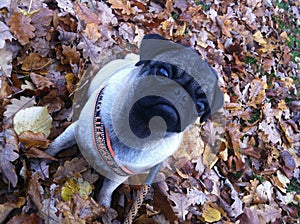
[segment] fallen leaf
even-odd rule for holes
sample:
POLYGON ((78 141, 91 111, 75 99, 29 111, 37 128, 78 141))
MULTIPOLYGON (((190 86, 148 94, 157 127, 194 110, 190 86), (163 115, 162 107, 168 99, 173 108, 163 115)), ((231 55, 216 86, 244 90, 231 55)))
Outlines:
POLYGON ((267 142, 277 143, 281 144, 281 136, 273 121, 269 122, 268 122, 265 120, 263 120, 259 125, 259 129, 263 131, 263 133, 267 136, 266 139, 267 142))
POLYGON ((178 216, 180 219, 184 221, 186 218, 187 213, 188 215, 188 208, 191 204, 191 203, 188 199, 187 195, 186 195, 182 193, 177 193, 171 192, 169 198, 171 200, 175 203, 175 206, 172 206, 174 211, 178 216))
POLYGON ((273 188, 272 184, 268 181, 264 181, 263 183, 257 186, 256 191, 257 194, 260 199, 265 202, 270 201, 272 201, 273 188))
POLYGON ((18 208, 19 208, 24 205, 25 201, 25 198, 24 197, 20 197, 19 199, 18 197, 18 201, 14 203, 15 202, 7 202, 3 204, 0 204, 0 223, 4 223, 3 222, 7 217, 13 209, 18 208))
POLYGON ((101 37, 101 34, 99 32, 98 25, 95 23, 88 23, 84 31, 89 39, 93 41, 94 42, 98 41, 101 37))
POLYGON ((4 117, 6 117, 6 119, 10 119, 11 118, 19 111, 26 108, 34 106, 36 104, 35 99, 34 97, 27 97, 21 96, 20 99, 16 99, 14 98, 10 100, 11 104, 10 104, 6 106, 6 110, 4 113, 4 117))
POLYGON ((54 177, 53 181, 57 183, 62 183, 69 178, 75 176, 73 175, 81 173, 87 170, 87 168, 88 164, 86 160, 82 158, 74 158, 70 161, 66 161, 64 165, 65 166, 60 166, 57 171, 54 175, 53 177, 54 177))
POLYGON ((48 148, 49 143, 50 144, 46 137, 44 133, 41 132, 35 133, 31 131, 23 131, 19 136, 19 140, 23 143, 24 143, 26 148, 36 147, 40 147, 44 149, 48 148))
POLYGON ((21 45, 25 45, 29 43, 29 39, 34 37, 35 36, 34 31, 35 31, 35 27, 30 24, 31 20, 29 16, 24 16, 23 14, 16 12, 15 12, 8 21, 9 27, 10 25, 10 30, 18 40, 19 41, 21 45))
POLYGON ((6 143, 3 147, 0 143, 0 169, 3 175, 2 179, 4 179, 6 183, 7 181, 11 183, 13 187, 16 187, 18 181, 18 177, 15 171, 15 166, 11 163, 13 162, 20 157, 18 153, 19 151, 18 145, 18 141, 17 137, 15 133, 12 129, 6 129, 4 134, 6 143))
POLYGON ((116 9, 122 9, 122 14, 131 15, 129 14, 134 14, 134 11, 132 7, 131 6, 130 1, 122 0, 109 0, 107 1, 111 4, 111 8, 116 9))
POLYGON ((28 223, 33 224, 38 224, 43 221, 42 220, 37 214, 33 213, 29 215, 29 214, 22 213, 20 214, 15 216, 8 221, 7 224, 30 224, 28 223))
POLYGON ((204 203, 207 199, 206 195, 203 192, 196 189, 188 189, 187 192, 187 197, 189 201, 192 204, 190 205, 195 205, 195 204, 199 205, 203 205, 204 203))
POLYGON ((43 90, 45 88, 49 88, 53 86, 54 85, 52 81, 48 78, 41 75, 39 75, 35 73, 31 72, 30 75, 30 77, 35 86, 39 89, 43 90))
POLYGON ((263 37, 262 33, 259 31, 257 31, 253 36, 255 41, 259 43, 259 44, 263 46, 264 45, 267 43, 265 39, 263 37))
POLYGON ((37 53, 30 53, 25 59, 23 63, 22 68, 25 71, 31 71, 40 70, 48 66, 52 63, 52 60, 49 58, 44 58, 37 53))
POLYGON ((27 157, 30 158, 34 158, 45 159, 54 161, 58 161, 57 159, 43 151, 37 148, 33 147, 29 149, 26 153, 27 157))
POLYGON ((11 77, 12 67, 12 60, 13 52, 7 49, 6 45, 2 48, 0 48, 0 72, 3 72, 7 77, 11 77))
POLYGON ((5 40, 10 40, 11 42, 13 37, 9 30, 9 28, 6 24, 1 21, 0 22, 0 49, 4 48, 5 44, 5 40))
POLYGON ((37 8, 39 9, 36 14, 35 12, 32 17, 31 23, 35 28, 35 36, 38 37, 45 37, 50 38, 51 28, 51 24, 53 20, 54 12, 54 11, 49 9, 41 6, 37 8))
POLYGON ((88 24, 94 23, 99 25, 101 23, 97 15, 84 4, 80 4, 77 2, 75 2, 74 5, 74 9, 76 14, 79 18, 81 20, 88 24))
POLYGON ((75 15, 75 13, 73 3, 71 0, 56 0, 57 3, 59 7, 60 8, 69 13, 73 15, 75 15))
POLYGON ((39 175, 37 172, 36 174, 32 176, 30 180, 28 186, 29 184, 28 192, 27 192, 33 202, 39 211, 40 210, 42 209, 42 196, 44 192, 44 191, 40 183, 39 182, 39 175))
POLYGON ((71 200, 74 194, 80 194, 78 195, 84 199, 88 199, 87 198, 92 192, 93 188, 90 184, 89 182, 85 181, 81 178, 74 178, 72 177, 64 183, 64 185, 61 190, 61 195, 63 200, 66 202, 71 200))
POLYGON ((67 46, 63 46, 63 50, 62 53, 65 57, 61 59, 61 63, 64 64, 68 64, 72 65, 74 64, 78 64, 80 59, 80 53, 77 51, 75 46, 71 48, 72 47, 67 46))
POLYGON ((266 204, 256 205, 257 206, 252 206, 249 208, 253 211, 256 211, 257 214, 259 219, 259 223, 262 224, 266 224, 272 222, 274 222, 276 219, 281 217, 281 210, 276 203, 271 203, 270 205, 266 204))
POLYGON ((221 212, 217 209, 213 207, 216 207, 211 205, 211 204, 206 204, 204 207, 202 215, 202 217, 206 223, 207 222, 210 223, 219 221, 221 218, 221 212))
POLYGON ((48 110, 47 107, 32 107, 24 109, 23 109, 17 112, 14 117, 13 121, 14 125, 14 129, 18 135, 25 131, 31 131, 35 133, 42 132, 47 138, 50 134, 51 125, 52 121, 52 117, 48 114, 48 110))

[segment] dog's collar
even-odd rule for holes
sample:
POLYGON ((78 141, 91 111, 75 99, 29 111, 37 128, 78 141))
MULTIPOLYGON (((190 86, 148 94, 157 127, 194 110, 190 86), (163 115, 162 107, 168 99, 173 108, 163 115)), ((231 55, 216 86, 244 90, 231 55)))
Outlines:
POLYGON ((115 158, 115 153, 111 145, 111 144, 108 132, 103 123, 101 117, 100 113, 102 105, 102 100, 103 96, 104 88, 101 88, 95 99, 93 119, 93 137, 95 148, 100 158, 117 174, 121 176, 126 176, 131 175, 134 173, 128 169, 124 166, 121 166, 116 163, 114 156, 115 158))

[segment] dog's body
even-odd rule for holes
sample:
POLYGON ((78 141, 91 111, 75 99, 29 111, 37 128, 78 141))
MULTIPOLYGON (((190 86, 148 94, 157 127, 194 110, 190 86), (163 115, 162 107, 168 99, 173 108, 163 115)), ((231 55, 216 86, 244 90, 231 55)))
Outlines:
POLYGON ((191 103, 196 105, 197 115, 207 118, 210 113, 209 107, 205 96, 194 80, 182 71, 164 63, 149 61, 140 61, 136 56, 131 56, 121 60, 112 62, 104 67, 96 76, 93 80, 89 88, 88 93, 89 98, 81 112, 79 119, 70 126, 52 143, 47 151, 49 154, 54 155, 61 150, 77 143, 83 155, 92 167, 106 177, 98 198, 101 205, 110 206, 112 192, 123 182, 127 179, 130 174, 126 175, 120 175, 112 170, 111 166, 103 159, 99 155, 99 151, 95 145, 94 114, 97 98, 101 89, 103 92, 101 103, 101 119, 107 131, 113 152, 114 156, 114 161, 119 167, 124 167, 134 174, 145 173, 152 167, 161 162, 174 153, 181 143, 183 132, 187 126, 193 123, 196 118, 195 113, 190 107, 191 103), (171 88, 165 88, 164 84, 159 88, 164 89, 161 93, 163 97, 152 96, 148 97, 138 97, 136 96, 159 87, 160 81, 150 79, 153 77, 157 77, 161 78, 166 75, 173 79, 171 88), (151 123, 153 117, 161 117, 165 120, 165 126, 160 126, 161 120, 154 121, 153 126, 149 128, 149 123, 151 123), (133 141, 138 136, 141 141, 136 141, 126 142, 132 136, 133 141), (185 89, 186 93, 180 92, 178 85, 185 89), (142 77, 147 78, 146 82, 142 81, 137 81, 142 77), (171 99, 176 104, 175 109, 170 103, 171 99), (103 82, 104 75, 109 77, 106 82, 103 82), (180 110, 182 110, 185 118, 182 118, 180 110), (128 131, 132 131, 134 135, 129 135, 128 131), (191 96, 190 102, 186 99, 191 96), (127 119, 126 114, 129 114, 127 119), (156 136, 154 132, 158 133, 156 136))

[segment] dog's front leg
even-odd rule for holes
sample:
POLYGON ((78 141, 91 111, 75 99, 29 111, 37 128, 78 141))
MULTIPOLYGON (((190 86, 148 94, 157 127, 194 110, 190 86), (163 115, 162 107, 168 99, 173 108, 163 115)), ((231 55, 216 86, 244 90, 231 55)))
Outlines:
POLYGON ((115 189, 123 182, 128 178, 126 176, 124 179, 119 182, 114 181, 107 178, 104 179, 103 184, 99 193, 98 198, 98 203, 108 208, 109 206, 110 208, 111 204, 112 195, 115 189))
POLYGON ((75 133, 75 128, 77 124, 77 122, 74 122, 60 135, 53 141, 45 152, 51 155, 52 156, 54 156, 59 152, 64 149, 66 149, 76 144, 75 133))

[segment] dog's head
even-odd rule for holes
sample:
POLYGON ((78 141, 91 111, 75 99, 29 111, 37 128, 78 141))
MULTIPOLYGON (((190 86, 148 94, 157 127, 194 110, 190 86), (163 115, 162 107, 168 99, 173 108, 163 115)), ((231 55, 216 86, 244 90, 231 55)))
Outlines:
POLYGON ((204 122, 210 115, 222 106, 223 102, 223 97, 217 83, 217 78, 216 74, 207 63, 202 60, 189 48, 166 40, 158 35, 146 35, 141 45, 140 56, 140 61, 135 65, 141 68, 137 77, 141 79, 133 85, 134 98, 137 99, 130 110, 129 118, 129 122, 131 129, 136 136, 140 138, 146 138, 153 132, 179 133, 183 131, 200 116, 200 122, 204 122))

